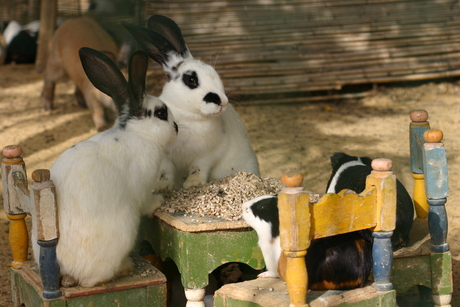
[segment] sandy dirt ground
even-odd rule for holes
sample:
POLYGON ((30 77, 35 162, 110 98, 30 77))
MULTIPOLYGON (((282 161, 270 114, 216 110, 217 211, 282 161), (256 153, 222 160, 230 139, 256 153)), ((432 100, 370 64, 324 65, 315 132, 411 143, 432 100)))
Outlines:
MULTIPOLYGON (((447 204, 449 219, 449 242, 454 258, 454 291, 453 306, 460 306, 460 240, 460 190, 458 186, 460 166, 460 135, 457 130, 460 126, 460 83, 427 83, 417 86, 383 87, 376 88, 368 97, 358 101, 298 104, 294 105, 282 105, 282 98, 277 105, 243 106, 236 104, 237 109, 247 126, 253 147, 258 155, 262 176, 278 177, 287 172, 301 172, 305 177, 305 189, 323 194, 331 171, 329 158, 335 151, 341 151, 354 155, 365 155, 373 158, 384 157, 394 160, 394 171, 410 191, 413 185, 409 165, 409 147, 408 138, 409 112, 414 109, 426 109, 429 113, 431 126, 444 130, 444 140, 448 152, 450 193, 447 204)), ((96 133, 89 112, 78 107, 73 95, 74 86, 70 81, 57 85, 55 101, 56 109, 50 112, 42 111, 39 97, 43 83, 41 75, 36 74, 33 65, 19 66, 0 66, 0 146, 18 144, 22 146, 29 175, 34 169, 49 168, 53 161, 66 149, 77 142, 87 139, 96 133)), ((9 223, 3 210, 0 210, 0 307, 12 305, 8 268, 11 258, 7 240, 9 223)))

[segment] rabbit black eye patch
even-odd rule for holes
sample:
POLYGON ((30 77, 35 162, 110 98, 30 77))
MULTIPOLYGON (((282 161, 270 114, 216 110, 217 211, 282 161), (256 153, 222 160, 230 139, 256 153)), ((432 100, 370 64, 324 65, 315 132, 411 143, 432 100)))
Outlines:
POLYGON ((188 71, 183 74, 182 80, 186 86, 190 88, 190 89, 194 89, 198 87, 199 85, 198 77, 196 72, 194 71, 188 71))
MULTIPOLYGON (((163 106, 164 107, 156 107, 153 114, 154 114, 154 117, 156 117, 160 119, 160 120, 164 120, 167 121, 168 119, 168 115, 167 108, 163 106)), ((151 110, 148 111, 151 112, 151 110)))

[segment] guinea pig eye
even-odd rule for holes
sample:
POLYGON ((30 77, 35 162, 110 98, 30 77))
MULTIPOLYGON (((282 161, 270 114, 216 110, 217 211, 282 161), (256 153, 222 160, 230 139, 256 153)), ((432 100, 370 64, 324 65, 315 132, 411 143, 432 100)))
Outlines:
POLYGON ((164 120, 167 121, 168 119, 168 113, 166 108, 156 108, 154 112, 154 116, 160 119, 160 120, 164 120))
POLYGON ((198 77, 195 71, 188 71, 184 73, 182 79, 185 85, 191 89, 194 89, 198 87, 199 86, 198 77))

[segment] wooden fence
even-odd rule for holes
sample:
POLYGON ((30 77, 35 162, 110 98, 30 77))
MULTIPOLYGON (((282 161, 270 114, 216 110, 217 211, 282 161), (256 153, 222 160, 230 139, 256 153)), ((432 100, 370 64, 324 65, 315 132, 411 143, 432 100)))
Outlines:
POLYGON ((143 10, 145 21, 151 14, 164 14, 179 23, 193 56, 214 64, 221 76, 227 90, 242 97, 242 103, 305 101, 340 96, 344 85, 371 84, 460 76, 460 2, 450 0, 327 0, 234 0, 230 1, 186 0, 146 2, 143 10), (314 94, 321 93, 319 97, 314 94))

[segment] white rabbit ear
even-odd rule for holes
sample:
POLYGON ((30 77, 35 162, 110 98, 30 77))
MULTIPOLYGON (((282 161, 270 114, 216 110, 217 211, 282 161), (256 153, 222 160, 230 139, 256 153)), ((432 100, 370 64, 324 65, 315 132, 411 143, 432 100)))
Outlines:
MULTIPOLYGON (((96 50, 85 47, 79 50, 79 53, 83 68, 91 83, 98 89, 112 98, 117 108, 119 114, 119 118, 118 122, 120 127, 124 129, 128 120, 131 118, 138 117, 142 114, 142 107, 138 107, 142 102, 136 101, 130 86, 121 72, 114 62, 106 55, 96 50)), ((137 76, 135 79, 139 79, 137 76)))
POLYGON ((129 79, 129 83, 131 91, 134 97, 134 100, 130 108, 132 113, 141 114, 142 110, 142 104, 145 94, 145 85, 146 75, 148 67, 148 58, 145 52, 138 50, 131 56, 128 71, 129 79))
POLYGON ((147 53, 150 58, 161 64, 165 72, 170 78, 174 78, 178 66, 187 58, 193 58, 185 44, 181 47, 177 40, 172 42, 162 34, 169 35, 162 30, 163 34, 152 31, 146 28, 125 22, 121 23, 133 36, 139 44, 142 49, 147 53), (179 47, 177 49, 175 45, 179 47))

